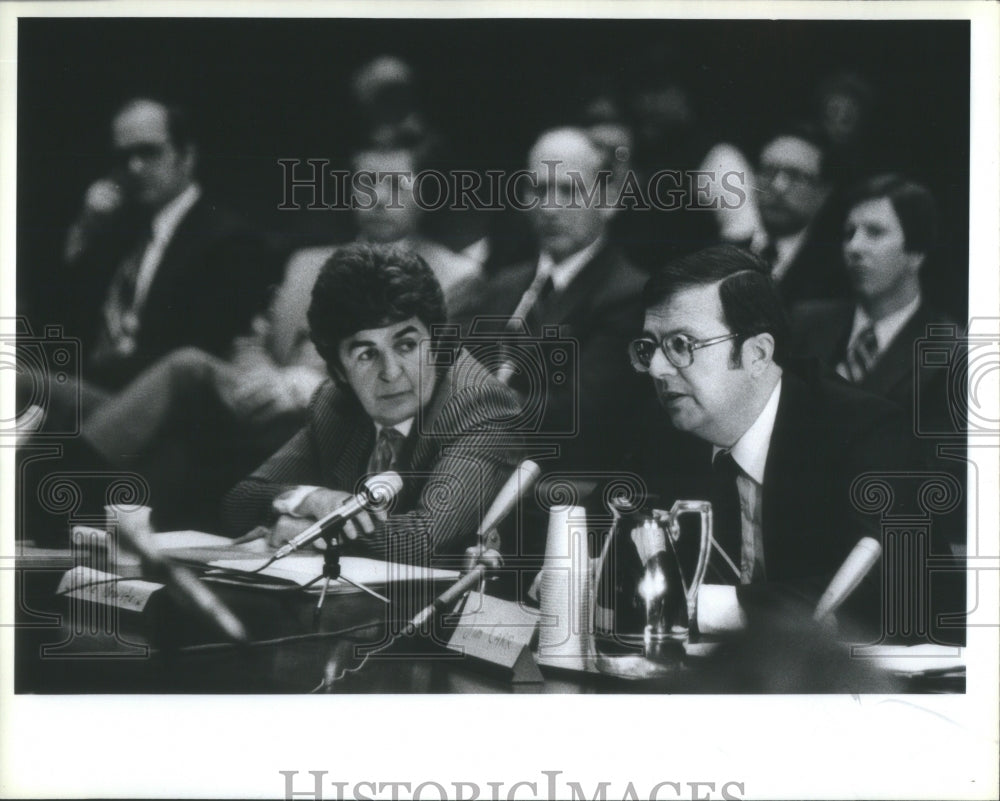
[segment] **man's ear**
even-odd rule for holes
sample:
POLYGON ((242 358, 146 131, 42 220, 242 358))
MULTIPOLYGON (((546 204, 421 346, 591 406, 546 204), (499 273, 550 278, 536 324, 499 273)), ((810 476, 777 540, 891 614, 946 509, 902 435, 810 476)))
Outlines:
POLYGON ((915 251, 911 252, 907 250, 906 254, 911 272, 915 275, 919 275, 921 269, 926 259, 926 254, 921 252, 915 251))
POLYGON ((742 357, 745 368, 749 370, 754 377, 763 373, 773 362, 773 358, 775 345, 773 337, 770 333, 763 332, 745 340, 742 347, 742 357))

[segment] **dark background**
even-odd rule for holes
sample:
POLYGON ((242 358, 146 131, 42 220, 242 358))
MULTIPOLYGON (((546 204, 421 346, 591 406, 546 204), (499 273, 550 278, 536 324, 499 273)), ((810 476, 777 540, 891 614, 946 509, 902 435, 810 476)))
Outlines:
POLYGON ((108 122, 120 102, 136 94, 162 94, 189 107, 200 126, 202 183, 213 193, 291 246, 339 236, 345 213, 340 211, 277 211, 283 187, 278 158, 326 158, 341 167, 355 134, 346 86, 351 71, 375 54, 396 53, 414 66, 431 120, 450 140, 456 160, 473 166, 517 169, 538 130, 566 120, 601 78, 627 84, 636 66, 636 53, 662 43, 680 54, 696 93, 696 105, 707 125, 753 158, 767 129, 779 118, 806 114, 815 84, 833 69, 849 67, 864 73, 877 88, 882 109, 878 134, 884 143, 884 168, 904 170, 930 186, 941 204, 945 259, 931 278, 937 300, 960 319, 966 316, 968 277, 969 23, 909 21, 436 20, 242 19, 20 19, 18 47, 18 294, 23 308, 44 307, 45 284, 51 280, 66 227, 79 208, 84 188, 107 171, 108 122))

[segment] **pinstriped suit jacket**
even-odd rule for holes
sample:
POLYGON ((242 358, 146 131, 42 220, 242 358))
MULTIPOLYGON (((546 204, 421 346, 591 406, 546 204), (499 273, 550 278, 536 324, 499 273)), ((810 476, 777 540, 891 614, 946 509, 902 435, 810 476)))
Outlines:
MULTIPOLYGON (((468 352, 459 351, 452 366, 440 369, 432 399, 419 413, 399 455, 399 471, 405 483, 385 524, 379 524, 372 535, 363 535, 348 547, 390 561, 430 564, 438 557, 461 554, 473 541, 480 519, 518 460, 510 424, 520 410, 515 393, 495 379, 468 352)), ((250 476, 231 490, 223 501, 224 528, 236 535, 267 519, 275 496, 297 485, 315 485, 351 492, 356 491, 366 476, 367 463, 375 444, 375 427, 352 392, 328 382, 319 388, 311 403, 307 425, 250 476)))

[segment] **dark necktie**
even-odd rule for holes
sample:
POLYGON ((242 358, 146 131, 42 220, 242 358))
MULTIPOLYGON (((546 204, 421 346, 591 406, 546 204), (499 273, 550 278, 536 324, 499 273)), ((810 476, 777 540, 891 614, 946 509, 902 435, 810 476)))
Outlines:
MULTIPOLYGON (((542 306, 553 293, 554 285, 551 276, 545 273, 539 273, 525 291, 507 322, 506 327, 508 334, 518 336, 522 335, 541 336, 541 327, 546 321, 540 311, 542 306)), ((525 377, 519 368, 523 359, 516 353, 511 353, 512 349, 520 351, 517 347, 506 341, 500 341, 501 355, 499 364, 495 371, 495 377, 503 383, 513 387, 519 391, 530 391, 530 387, 522 386, 525 377)))
POLYGON ((713 480, 711 501, 713 510, 713 536, 717 544, 722 547, 732 563, 731 567, 713 547, 709 563, 717 581, 727 584, 738 584, 740 580, 742 541, 742 529, 740 500, 736 480, 739 469, 730 452, 722 451, 717 454, 712 465, 713 480))
POLYGON ((848 371, 852 382, 860 384, 868 374, 878 357, 878 344, 873 326, 867 325, 858 335, 848 351, 846 362, 848 371))
POLYGON ((377 438, 375 447, 369 461, 368 473, 381 473, 396 468, 404 439, 403 435, 393 427, 386 427, 381 429, 377 438))

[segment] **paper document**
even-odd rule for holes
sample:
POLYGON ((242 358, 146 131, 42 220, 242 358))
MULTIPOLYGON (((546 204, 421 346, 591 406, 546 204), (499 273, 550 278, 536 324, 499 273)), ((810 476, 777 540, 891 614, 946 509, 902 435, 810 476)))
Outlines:
MULTIPOLYGON (((362 557, 344 556, 340 558, 341 574, 355 582, 366 585, 382 585, 404 581, 455 580, 459 575, 458 571, 387 562, 362 557)), ((229 558, 210 561, 207 566, 240 575, 253 574, 303 586, 315 580, 323 571, 323 554, 300 554, 296 553, 283 558, 257 573, 252 573, 266 563, 268 558, 229 558)), ((339 580, 332 583, 331 591, 354 591, 348 582, 339 580)))

